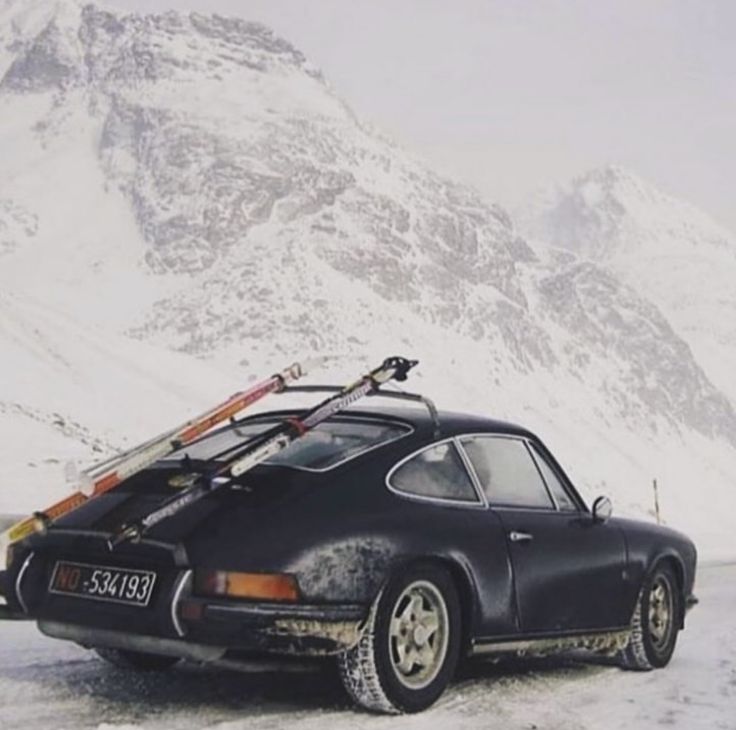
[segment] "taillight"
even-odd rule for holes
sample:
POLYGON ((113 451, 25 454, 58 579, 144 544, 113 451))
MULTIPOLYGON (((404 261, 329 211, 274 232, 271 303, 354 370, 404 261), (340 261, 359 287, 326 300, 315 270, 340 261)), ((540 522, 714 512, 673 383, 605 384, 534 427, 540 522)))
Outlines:
POLYGON ((209 570, 196 570, 194 578, 194 594, 202 596, 222 596, 271 601, 286 601, 295 602, 299 600, 299 591, 297 582, 294 576, 283 574, 249 573, 219 571, 209 570))

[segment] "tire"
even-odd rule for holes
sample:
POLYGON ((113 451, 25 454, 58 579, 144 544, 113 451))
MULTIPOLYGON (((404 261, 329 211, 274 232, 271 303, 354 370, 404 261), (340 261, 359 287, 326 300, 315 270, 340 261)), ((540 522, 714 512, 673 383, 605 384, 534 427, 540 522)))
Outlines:
POLYGON ((668 564, 659 564, 645 580, 639 596, 632 621, 632 633, 628 644, 619 655, 621 667, 631 670, 645 671, 666 666, 669 662, 674 651, 683 614, 683 600, 674 571, 668 564))
POLYGON ((356 704, 369 711, 393 714, 419 712, 431 706, 443 693, 453 676, 458 662, 461 644, 461 612, 457 589, 448 571, 432 564, 421 564, 402 569, 392 578, 372 607, 361 639, 354 648, 338 656, 338 666, 344 687, 356 704))
POLYGON ((100 657, 109 663, 119 668, 130 670, 143 671, 163 671, 170 668, 180 661, 178 657, 145 653, 129 650, 98 647, 94 650, 100 657))

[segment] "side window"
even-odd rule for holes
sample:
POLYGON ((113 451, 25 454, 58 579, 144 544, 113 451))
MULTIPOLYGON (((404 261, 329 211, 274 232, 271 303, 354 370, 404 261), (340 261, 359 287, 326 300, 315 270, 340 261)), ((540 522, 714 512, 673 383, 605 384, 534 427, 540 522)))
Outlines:
POLYGON ((479 502, 478 496, 456 446, 451 442, 442 442, 422 451, 403 464, 389 476, 389 485, 397 491, 421 497, 442 499, 460 502, 479 502))
POLYGON ((512 438, 479 436, 462 439, 462 444, 472 463, 484 491, 491 506, 506 506, 540 508, 555 508, 531 455, 523 442, 512 438))
POLYGON ((538 466, 542 474, 543 478, 554 498, 560 510, 567 511, 578 511, 578 507, 544 457, 536 446, 532 442, 531 446, 538 466))

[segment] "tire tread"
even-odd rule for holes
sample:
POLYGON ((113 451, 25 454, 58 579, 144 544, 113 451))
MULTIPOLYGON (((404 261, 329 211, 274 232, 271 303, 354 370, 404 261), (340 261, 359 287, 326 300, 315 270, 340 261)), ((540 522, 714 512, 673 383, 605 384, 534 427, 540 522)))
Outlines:
POLYGON ((370 711, 385 714, 399 714, 400 710, 390 701, 381 684, 375 658, 375 629, 377 608, 380 600, 380 595, 372 607, 362 635, 356 646, 338 656, 338 667, 343 686, 356 704, 370 711))
POLYGON ((622 667, 629 670, 640 671, 648 671, 653 669, 653 665, 648 660, 644 643, 642 619, 642 603, 643 597, 641 594, 637 600, 637 605, 632 619, 631 628, 631 636, 628 644, 621 652, 619 656, 620 662, 622 667))

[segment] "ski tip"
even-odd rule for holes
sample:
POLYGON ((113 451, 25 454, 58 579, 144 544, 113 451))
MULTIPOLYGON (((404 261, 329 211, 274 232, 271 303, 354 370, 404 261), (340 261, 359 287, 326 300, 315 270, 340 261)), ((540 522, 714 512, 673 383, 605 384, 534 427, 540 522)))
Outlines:
POLYGON ((47 533, 52 520, 45 512, 39 511, 35 511, 32 515, 34 522, 34 530, 38 533, 44 535, 47 533))
POLYGON ((281 379, 284 385, 291 381, 297 380, 307 375, 313 370, 320 368, 329 362, 338 359, 336 355, 321 355, 295 362, 275 376, 281 379))
POLYGON ((11 544, 11 542, 8 537, 8 532, 3 532, 5 533, 0 534, 0 571, 7 569, 7 551, 11 544))

